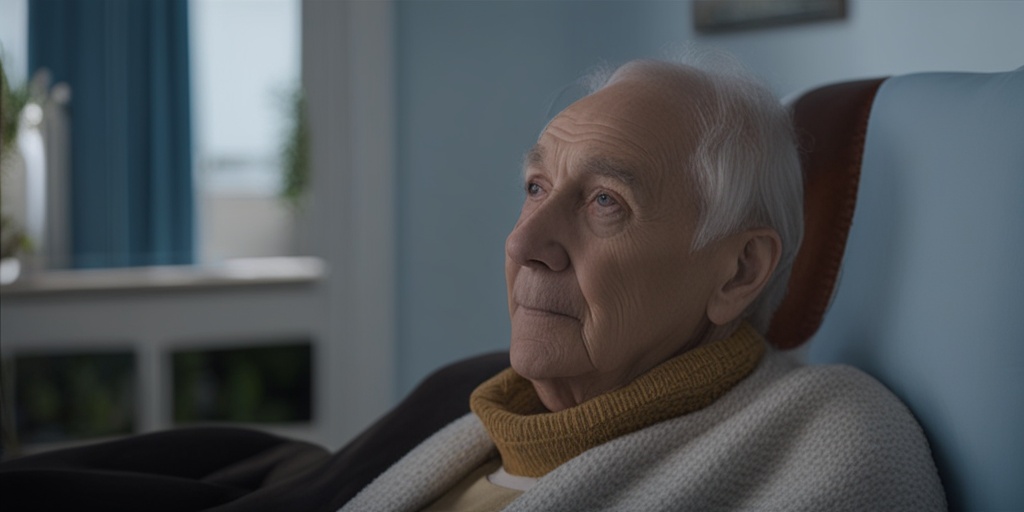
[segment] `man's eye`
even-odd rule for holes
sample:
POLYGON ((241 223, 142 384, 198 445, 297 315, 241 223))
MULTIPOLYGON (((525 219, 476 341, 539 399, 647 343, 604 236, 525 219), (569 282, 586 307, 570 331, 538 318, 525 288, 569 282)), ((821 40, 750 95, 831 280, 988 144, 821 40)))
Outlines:
POLYGON ((617 205, 617 203, 609 194, 605 193, 601 193, 596 196, 595 201, 599 206, 605 207, 609 207, 617 205))
POLYGON ((534 182, 529 182, 526 187, 526 191, 528 195, 533 196, 538 194, 541 190, 540 186, 534 182))

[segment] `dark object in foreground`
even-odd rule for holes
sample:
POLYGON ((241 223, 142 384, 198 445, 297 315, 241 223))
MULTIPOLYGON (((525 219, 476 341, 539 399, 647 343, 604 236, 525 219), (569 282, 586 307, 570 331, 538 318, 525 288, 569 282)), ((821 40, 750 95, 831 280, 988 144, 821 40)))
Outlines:
POLYGON ((6 511, 56 510, 64 507, 111 511, 220 511, 337 510, 384 470, 440 428, 469 412, 468 397, 474 388, 509 365, 508 353, 492 353, 454 363, 430 375, 399 405, 335 454, 315 445, 241 428, 192 428, 153 433, 105 443, 30 456, 0 464, 0 490, 6 511))

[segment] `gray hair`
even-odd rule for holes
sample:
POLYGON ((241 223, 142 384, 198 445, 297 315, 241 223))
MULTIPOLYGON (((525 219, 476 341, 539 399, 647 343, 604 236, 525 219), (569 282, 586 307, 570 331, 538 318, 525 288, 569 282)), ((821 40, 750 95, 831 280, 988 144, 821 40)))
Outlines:
MULTIPOLYGON (((659 66, 668 66, 672 69, 695 69, 707 84, 708 100, 696 102, 699 137, 695 149, 683 168, 691 168, 698 199, 699 223, 691 248, 696 251, 714 241, 748 229, 768 227, 776 231, 782 242, 780 262, 761 294, 743 315, 759 332, 766 332, 772 316, 786 294, 790 273, 803 236, 803 179, 790 114, 772 92, 730 55, 717 51, 691 51, 673 62, 648 61, 659 66)), ((612 74, 608 68, 602 68, 583 79, 593 92, 608 84, 612 74)))

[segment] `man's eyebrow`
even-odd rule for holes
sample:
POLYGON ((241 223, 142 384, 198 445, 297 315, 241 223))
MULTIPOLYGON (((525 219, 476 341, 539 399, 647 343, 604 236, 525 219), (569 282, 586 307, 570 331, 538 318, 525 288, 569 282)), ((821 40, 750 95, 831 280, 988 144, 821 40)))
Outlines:
MULTIPOLYGON (((650 193, 637 178, 637 174, 631 166, 617 159, 602 155, 589 157, 583 163, 582 172, 614 179, 622 183, 635 193, 642 198, 646 198, 650 193)), ((525 153, 523 159, 523 174, 531 167, 537 168, 542 167, 545 155, 545 148, 538 143, 525 153)))
POLYGON ((637 182, 636 173, 627 165, 615 159, 601 156, 597 156, 586 160, 583 167, 583 171, 615 179, 632 188, 636 188, 637 182))
POLYGON ((544 148, 538 144, 535 144, 532 148, 525 153, 523 159, 523 165, 524 169, 528 167, 537 167, 541 166, 544 158, 544 148))
MULTIPOLYGON (((583 171, 593 173, 601 176, 610 177, 622 182, 627 185, 632 186, 636 184, 636 174, 631 170, 629 166, 615 159, 602 156, 596 156, 588 159, 584 162, 583 171)), ((542 167, 545 154, 545 148, 539 144, 535 144, 532 148, 525 153, 523 159, 523 165, 524 169, 530 167, 542 167)))

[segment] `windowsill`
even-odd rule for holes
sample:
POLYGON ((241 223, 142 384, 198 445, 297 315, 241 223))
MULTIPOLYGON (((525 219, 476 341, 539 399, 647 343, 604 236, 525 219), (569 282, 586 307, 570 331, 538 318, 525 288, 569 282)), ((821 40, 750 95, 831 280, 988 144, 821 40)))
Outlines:
POLYGON ((326 273, 326 264, 319 258, 311 257, 234 258, 215 265, 158 266, 105 269, 43 271, 24 275, 12 283, 0 286, 0 296, 19 296, 81 292, 211 288, 287 284, 310 284, 320 281, 326 273))

